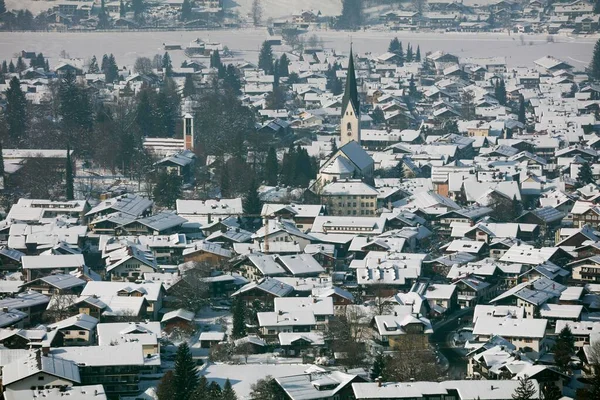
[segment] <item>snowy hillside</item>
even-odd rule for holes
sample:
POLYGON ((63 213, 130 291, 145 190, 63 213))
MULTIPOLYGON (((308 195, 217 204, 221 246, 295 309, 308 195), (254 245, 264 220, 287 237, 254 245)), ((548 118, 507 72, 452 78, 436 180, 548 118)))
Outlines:
MULTIPOLYGON (((288 17, 303 10, 307 10, 320 11, 323 16, 333 16, 341 14, 342 4, 342 0, 260 0, 264 20, 271 18, 276 19, 288 17)), ((251 11, 253 0, 225 0, 224 5, 226 9, 236 12, 239 16, 243 18, 249 15, 251 11)))

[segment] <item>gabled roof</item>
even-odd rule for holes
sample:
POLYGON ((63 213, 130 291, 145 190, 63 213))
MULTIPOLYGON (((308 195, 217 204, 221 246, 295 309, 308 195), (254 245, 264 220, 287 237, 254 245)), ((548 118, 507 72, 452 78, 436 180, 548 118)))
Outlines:
POLYGON ((66 380, 76 383, 81 383, 78 366, 73 362, 54 357, 41 356, 41 349, 30 353, 27 357, 25 357, 17 360, 3 367, 2 372, 2 381, 4 387, 41 372, 66 380))

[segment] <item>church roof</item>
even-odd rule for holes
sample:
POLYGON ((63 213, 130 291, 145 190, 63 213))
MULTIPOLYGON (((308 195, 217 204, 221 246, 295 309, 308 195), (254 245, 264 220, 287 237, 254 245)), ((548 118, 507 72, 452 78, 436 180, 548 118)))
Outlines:
POLYGON ((349 58, 346 83, 345 90, 342 102, 342 115, 348 107, 348 103, 352 103, 353 108, 358 115, 359 111, 359 101, 355 70, 353 52, 351 48, 349 58))
POLYGON ((369 154, 355 141, 350 141, 338 149, 353 163, 362 171, 366 169, 373 164, 373 160, 369 154))
POLYGON ((336 174, 352 174, 355 170, 351 163, 343 157, 337 157, 334 161, 323 169, 323 173, 336 174))

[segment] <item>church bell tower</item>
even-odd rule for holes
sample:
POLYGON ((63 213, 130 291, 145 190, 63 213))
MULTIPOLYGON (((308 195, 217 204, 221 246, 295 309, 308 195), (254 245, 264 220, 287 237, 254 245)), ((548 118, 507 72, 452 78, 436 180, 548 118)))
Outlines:
POLYGON ((345 90, 342 102, 342 112, 340 130, 341 128, 341 146, 355 140, 359 145, 361 141, 360 112, 360 108, 354 62, 353 52, 351 47, 348 65, 345 90))

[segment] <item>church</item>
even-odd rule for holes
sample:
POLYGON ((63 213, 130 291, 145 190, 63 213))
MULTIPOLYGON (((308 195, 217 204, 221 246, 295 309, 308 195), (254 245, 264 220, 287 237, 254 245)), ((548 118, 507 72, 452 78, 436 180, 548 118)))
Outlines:
POLYGON ((330 156, 330 158, 321 165, 317 179, 318 186, 322 187, 329 182, 354 178, 371 177, 374 169, 374 162, 370 155, 362 148, 361 141, 360 106, 353 53, 351 48, 348 66, 346 83, 342 103, 342 111, 340 129, 340 146, 338 150, 330 156))

